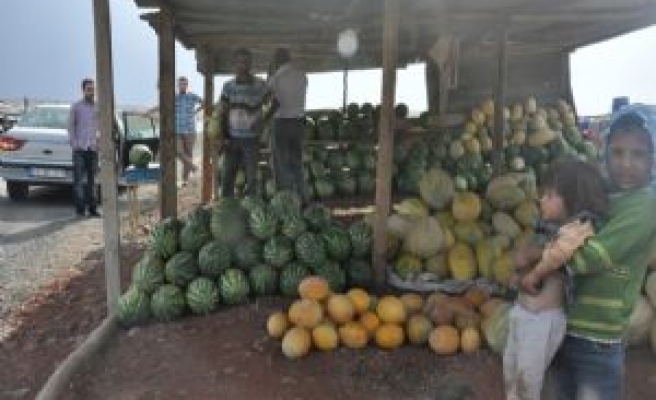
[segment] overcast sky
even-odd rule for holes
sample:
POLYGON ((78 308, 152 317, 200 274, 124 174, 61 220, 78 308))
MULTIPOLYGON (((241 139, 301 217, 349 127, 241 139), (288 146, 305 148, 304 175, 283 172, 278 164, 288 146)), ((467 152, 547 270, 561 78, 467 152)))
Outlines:
MULTIPOLYGON (((95 75, 92 0, 3 0, 3 19, 0 29, 0 48, 4 49, 0 64, 0 99, 24 97, 69 101, 79 97, 79 82, 83 77, 95 75)), ((656 26, 614 40, 579 50, 573 55, 572 68, 573 87, 578 110, 583 115, 606 113, 614 96, 626 95, 636 102, 656 103, 656 26)), ((157 45, 155 34, 147 24, 139 19, 139 14, 133 0, 110 0, 112 16, 115 96, 118 104, 149 105, 156 103, 157 45)), ((321 74, 311 76, 308 93, 308 108, 333 107, 341 106, 341 74, 321 74)), ((415 66, 399 71, 397 100, 407 103, 413 110, 422 111, 426 105, 422 66, 415 66)), ((351 72, 349 101, 378 103, 380 96, 380 71, 351 72)), ((194 54, 177 46, 176 73, 190 76, 193 90, 202 94, 202 81, 196 70, 194 54)), ((220 86, 225 78, 218 77, 216 83, 220 86)))

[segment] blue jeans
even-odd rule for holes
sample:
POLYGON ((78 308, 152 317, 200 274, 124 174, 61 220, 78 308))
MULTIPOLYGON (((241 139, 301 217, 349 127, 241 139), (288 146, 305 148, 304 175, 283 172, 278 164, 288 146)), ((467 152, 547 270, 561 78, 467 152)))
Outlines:
POLYGON ((97 169, 98 159, 97 152, 92 150, 73 150, 73 192, 75 205, 77 212, 83 212, 87 206, 90 211, 96 211, 96 200, 94 196, 95 178, 95 174, 97 169))
POLYGON ((302 148, 303 132, 304 126, 302 120, 298 118, 276 118, 271 131, 271 161, 273 169, 273 174, 276 185, 276 190, 291 190, 297 193, 300 198, 305 198, 302 157, 302 148))
POLYGON ((556 399, 561 400, 621 400, 623 396, 623 387, 625 352, 624 344, 604 344, 567 335, 565 340, 556 355, 552 364, 553 391, 556 399))

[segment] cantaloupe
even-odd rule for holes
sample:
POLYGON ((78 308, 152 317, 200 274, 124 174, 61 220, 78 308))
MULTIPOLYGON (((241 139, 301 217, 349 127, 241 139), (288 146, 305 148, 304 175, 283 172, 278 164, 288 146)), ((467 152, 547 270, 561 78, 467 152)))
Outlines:
POLYGON ((403 344, 405 337, 403 328, 399 325, 392 323, 384 323, 376 330, 375 335, 375 341, 377 345, 381 348, 386 349, 393 349, 398 347, 403 344))
POLYGON ((462 330, 460 337, 460 347, 464 353, 471 353, 475 352, 479 350, 481 345, 481 337, 479 329, 469 327, 462 330))
POLYGON ((370 298, 367 292, 360 288, 353 288, 348 291, 346 295, 350 300, 354 307, 356 313, 361 314, 365 312, 369 309, 370 303, 370 298))
POLYGON ((370 337, 375 333, 376 329, 380 326, 381 322, 376 313, 371 311, 367 311, 360 316, 359 321, 362 326, 366 329, 370 337))
POLYGON ((452 213, 455 219, 459 221, 473 221, 477 220, 481 212, 481 201, 478 195, 472 192, 458 192, 454 197, 452 203, 452 213))
POLYGON ((326 310, 328 315, 332 321, 338 324, 343 324, 352 320, 355 314, 355 309, 350 299, 345 294, 333 294, 328 299, 326 305, 326 310))
POLYGON ((339 337, 337 331, 335 327, 332 323, 327 322, 323 322, 312 329, 312 340, 315 347, 320 350, 325 351, 329 351, 334 349, 338 347, 339 343, 339 337))
POLYGON ((440 355, 451 355, 456 354, 460 346, 460 339, 458 330, 454 327, 449 325, 443 325, 435 328, 431 333, 429 337, 429 345, 433 351, 440 355))
POLYGON ((376 309, 377 314, 380 320, 385 323, 394 323, 399 324, 405 322, 407 314, 405 306, 401 300, 394 296, 387 295, 381 298, 378 302, 376 309))
POLYGON ((351 321, 339 327, 339 335, 341 343, 345 346, 349 348, 356 349, 362 348, 366 346, 369 338, 369 335, 366 329, 358 322, 351 321))
POLYGON ((411 315, 421 311, 423 306, 423 299, 420 294, 414 293, 405 293, 400 296, 400 299, 405 306, 407 315, 411 315))
POLYGON ((299 283, 298 290, 300 297, 304 299, 308 299, 317 301, 321 302, 329 296, 330 292, 330 287, 327 281, 323 277, 315 276, 308 276, 299 283))
POLYGON ((307 329, 297 326, 287 331, 283 338, 282 345, 282 350, 284 355, 289 358, 294 359, 302 357, 308 354, 311 348, 312 342, 311 336, 307 329))
POLYGON ((287 314, 281 311, 272 313, 267 321, 267 331, 270 337, 277 339, 281 339, 288 329, 290 325, 287 314))
POLYGON ((323 308, 317 301, 309 299, 298 299, 290 306, 288 314, 289 320, 295 325, 309 329, 313 328, 321 322, 323 318, 323 308))

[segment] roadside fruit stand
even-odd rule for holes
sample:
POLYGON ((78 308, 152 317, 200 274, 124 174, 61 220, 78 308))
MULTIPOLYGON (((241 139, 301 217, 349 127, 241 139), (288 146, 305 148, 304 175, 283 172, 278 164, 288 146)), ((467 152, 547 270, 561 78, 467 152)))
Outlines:
MULTIPOLYGON (((236 353, 211 345, 206 351, 185 340, 185 328, 195 337, 221 321, 221 329, 197 343, 226 340, 239 349, 237 323, 258 327, 258 334, 248 333, 256 356, 265 354, 273 366, 303 382, 298 393, 278 382, 265 382, 280 398, 306 392, 321 375, 320 367, 303 372, 301 364, 318 353, 343 360, 359 358, 362 368, 392 368, 396 357, 411 371, 414 356, 426 368, 445 366, 441 373, 470 378, 461 398, 482 398, 489 388, 500 395, 502 388, 497 354, 504 347, 513 250, 531 234, 538 213, 537 200, 541 174, 550 162, 563 155, 596 161, 599 150, 578 132, 569 81, 568 53, 574 48, 648 24, 655 7, 637 1, 644 11, 603 1, 553 2, 538 5, 527 1, 464 2, 398 1, 359 1, 223 2, 135 0, 139 7, 160 7, 141 16, 159 32, 162 147, 161 222, 154 226, 143 254, 129 270, 130 280, 115 300, 110 292, 109 331, 118 323, 126 329, 115 334, 120 348, 141 334, 143 349, 131 365, 145 367, 150 357, 178 357, 182 365, 191 365, 183 348, 170 346, 168 355, 148 353, 160 335, 193 348, 196 361, 231 352, 235 365, 246 365, 253 352, 236 353), (340 29, 356 25, 363 46, 350 65, 357 69, 383 65, 383 92, 380 108, 365 104, 308 116, 303 168, 313 203, 303 206, 295 193, 275 190, 263 167, 261 196, 211 200, 212 173, 210 137, 205 137, 201 205, 178 217, 176 203, 172 119, 164 117, 172 108, 174 73, 171 67, 173 37, 197 51, 198 68, 205 76, 205 97, 211 109, 214 74, 231 72, 230 53, 237 44, 253 50, 256 71, 263 70, 268 56, 279 43, 287 43, 298 60, 313 72, 339 69, 342 64, 332 47, 340 29), (395 68, 418 59, 426 62, 429 107, 405 138, 393 140, 395 68), (368 206, 367 211, 346 218, 333 206, 336 199, 345 204, 368 206), (225 315, 239 315, 238 320, 226 322, 225 315), (367 356, 383 364, 367 365, 367 356)), ((57 372, 40 393, 61 393, 67 381, 81 399, 93 392, 85 371, 75 378, 70 366, 68 373, 57 372)), ((652 273, 637 320, 636 343, 654 339, 652 273)), ((230 380, 221 382, 227 397, 266 396, 269 387, 254 395, 246 381, 231 389, 230 380)), ((447 388, 419 379, 405 394, 411 397, 447 388)), ((188 387, 182 382, 179 397, 217 395, 216 388, 188 387)), ((156 397, 157 377, 150 377, 153 387, 141 389, 144 396, 156 397)), ((337 385, 330 384, 318 398, 335 398, 337 385)), ((209 380, 221 381, 215 364, 198 361, 212 369, 209 380)), ((108 281, 116 278, 119 267, 107 265, 108 281)), ((77 357, 89 361, 97 346, 77 357)), ((366 398, 367 390, 360 388, 354 398, 366 398)), ((398 391, 377 398, 398 398, 398 391)), ((373 389, 374 397, 389 389, 373 389)), ((110 387, 111 377, 98 381, 110 387)), ((96 375, 98 365, 86 369, 96 375)))

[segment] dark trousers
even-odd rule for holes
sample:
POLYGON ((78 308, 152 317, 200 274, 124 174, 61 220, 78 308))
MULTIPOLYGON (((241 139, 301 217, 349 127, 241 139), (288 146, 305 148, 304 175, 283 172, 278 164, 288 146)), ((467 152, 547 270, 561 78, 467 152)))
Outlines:
POLYGON ((82 212, 87 208, 95 212, 97 203, 94 195, 95 181, 95 176, 98 164, 98 156, 96 151, 92 150, 73 150, 73 191, 75 207, 77 211, 82 212))
POLYGON ((240 166, 244 167, 246 178, 246 185, 245 194, 250 195, 256 194, 257 182, 258 143, 256 138, 231 138, 227 143, 225 149, 223 165, 223 170, 221 182, 221 195, 224 197, 233 197, 236 176, 240 166))
POLYGON ((291 190, 297 193, 301 199, 305 198, 302 157, 302 143, 304 127, 302 120, 297 118, 277 118, 274 122, 271 137, 271 159, 274 178, 277 190, 291 190))

